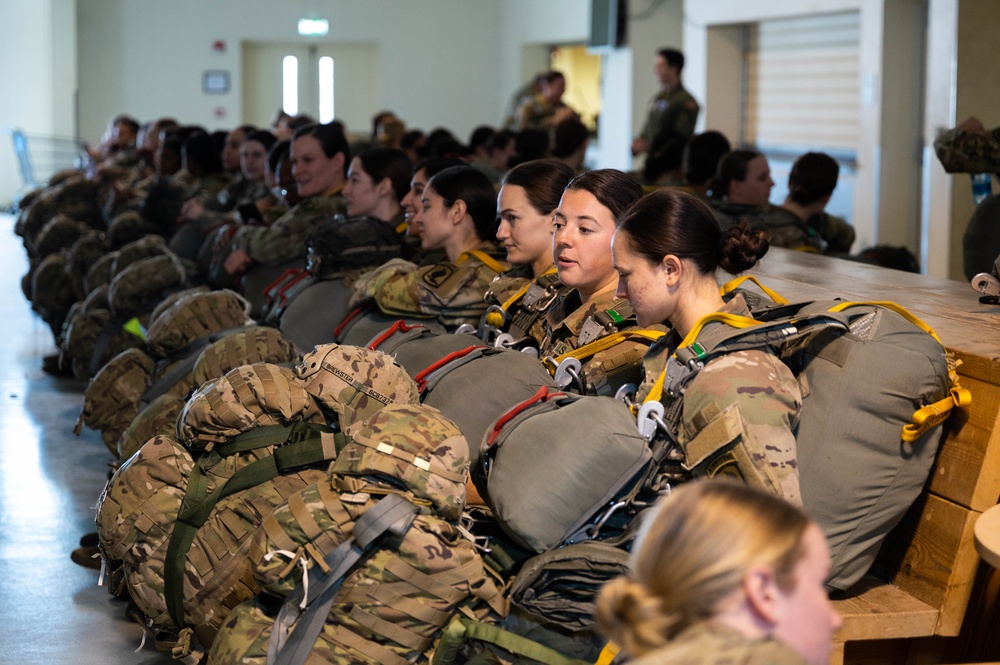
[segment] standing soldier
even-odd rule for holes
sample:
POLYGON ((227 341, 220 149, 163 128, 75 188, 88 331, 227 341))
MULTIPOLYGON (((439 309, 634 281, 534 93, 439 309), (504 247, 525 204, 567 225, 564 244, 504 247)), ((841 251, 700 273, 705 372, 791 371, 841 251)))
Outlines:
POLYGON ((659 134, 667 132, 675 132, 687 138, 693 135, 700 107, 698 103, 682 85, 681 74, 684 64, 684 55, 679 50, 664 48, 657 53, 654 70, 662 86, 661 90, 650 102, 649 115, 640 135, 634 139, 632 146, 633 156, 647 152, 655 137, 659 134))

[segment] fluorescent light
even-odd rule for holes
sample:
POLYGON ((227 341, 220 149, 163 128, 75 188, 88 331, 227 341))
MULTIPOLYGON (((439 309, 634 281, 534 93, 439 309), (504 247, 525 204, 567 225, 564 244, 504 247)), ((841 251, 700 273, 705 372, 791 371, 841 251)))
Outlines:
POLYGON ((332 57, 324 56, 319 59, 319 121, 325 124, 334 120, 334 61, 332 57))
POLYGON ((329 23, 327 19, 300 19, 298 22, 298 34, 305 36, 320 36, 327 35, 329 31, 329 23))
POLYGON ((283 68, 283 110, 290 115, 294 116, 298 115, 298 62, 296 57, 290 55, 284 57, 282 62, 283 68))

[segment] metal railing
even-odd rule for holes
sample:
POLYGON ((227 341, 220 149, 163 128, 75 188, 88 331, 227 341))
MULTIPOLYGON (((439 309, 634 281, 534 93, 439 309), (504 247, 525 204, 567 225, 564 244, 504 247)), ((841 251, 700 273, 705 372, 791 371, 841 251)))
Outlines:
POLYGON ((77 139, 69 137, 38 134, 28 134, 18 129, 9 130, 11 136, 23 183, 26 188, 30 188, 45 185, 53 174, 60 170, 70 168, 79 168, 83 144, 77 139))

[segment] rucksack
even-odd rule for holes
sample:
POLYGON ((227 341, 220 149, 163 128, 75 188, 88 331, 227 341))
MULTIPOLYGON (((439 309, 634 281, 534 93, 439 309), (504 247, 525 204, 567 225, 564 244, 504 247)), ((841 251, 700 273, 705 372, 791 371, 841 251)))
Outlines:
MULTIPOLYGON (((801 384, 804 401, 797 434, 799 476, 805 510, 820 524, 829 542, 833 564, 828 586, 846 590, 866 574, 888 532, 892 530, 922 490, 934 461, 943 432, 941 425, 954 406, 968 406, 972 397, 959 384, 941 343, 933 331, 906 310, 891 302, 822 301, 780 305, 754 312, 755 320, 716 313, 702 321, 727 324, 704 330, 696 325, 668 362, 663 390, 680 392, 703 365, 714 357, 735 349, 771 347, 792 370, 801 384)), ((659 400, 658 395, 650 395, 646 403, 659 400)))
POLYGON ((461 605, 467 612, 476 598, 496 604, 500 594, 485 573, 475 546, 461 536, 455 524, 462 510, 468 464, 465 441, 458 429, 437 411, 420 405, 390 405, 368 420, 349 429, 329 478, 292 496, 267 519, 255 535, 250 555, 261 587, 271 593, 237 609, 213 648, 208 662, 266 662, 297 664, 311 658, 334 663, 407 664, 432 647, 441 628, 461 605))
POLYGON ((177 257, 171 253, 137 260, 115 274, 109 286, 108 297, 112 312, 118 317, 127 318, 152 311, 155 306, 169 292, 186 287, 187 274, 177 257))
POLYGON ((141 399, 156 369, 155 360, 139 348, 131 348, 124 351, 107 362, 91 379, 84 392, 84 404, 74 430, 75 435, 80 435, 82 425, 101 432, 102 439, 111 452, 117 456, 119 438, 140 411, 141 399))

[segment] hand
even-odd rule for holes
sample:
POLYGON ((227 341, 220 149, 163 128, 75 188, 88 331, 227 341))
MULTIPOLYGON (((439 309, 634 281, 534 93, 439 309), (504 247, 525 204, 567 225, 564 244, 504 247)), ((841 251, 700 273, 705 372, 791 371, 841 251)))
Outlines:
POLYGON ((632 141, 631 151, 634 156, 647 152, 649 147, 648 142, 644 138, 638 137, 632 141))
POLYGON ((253 261, 249 254, 245 250, 239 249, 235 249, 225 260, 223 267, 228 274, 232 275, 236 275, 246 271, 252 265, 253 261))
POLYGON ((184 202, 178 221, 179 222, 194 220, 201 216, 204 212, 204 204, 200 199, 192 198, 184 202))

